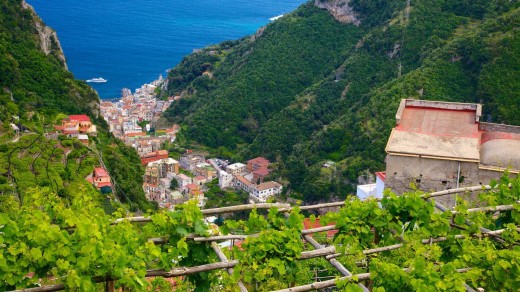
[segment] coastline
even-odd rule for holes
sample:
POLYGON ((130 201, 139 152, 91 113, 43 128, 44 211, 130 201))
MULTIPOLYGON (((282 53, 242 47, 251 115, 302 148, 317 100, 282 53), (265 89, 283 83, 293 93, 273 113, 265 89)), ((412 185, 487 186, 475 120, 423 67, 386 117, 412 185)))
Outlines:
POLYGON ((201 48, 227 40, 233 40, 252 34, 260 27, 268 23, 270 17, 290 12, 306 1, 300 0, 291 0, 282 2, 271 0, 261 1, 249 0, 225 1, 217 3, 200 2, 190 3, 179 1, 171 3, 155 0, 151 0, 149 4, 156 9, 142 9, 139 3, 118 0, 96 3, 97 8, 92 10, 93 0, 86 0, 79 3, 62 0, 51 1, 35 0, 25 0, 32 5, 47 25, 57 31, 66 56, 69 69, 77 79, 84 80, 101 76, 110 81, 105 84, 91 84, 102 100, 117 98, 122 87, 136 88, 154 78, 177 64, 195 48, 201 48))

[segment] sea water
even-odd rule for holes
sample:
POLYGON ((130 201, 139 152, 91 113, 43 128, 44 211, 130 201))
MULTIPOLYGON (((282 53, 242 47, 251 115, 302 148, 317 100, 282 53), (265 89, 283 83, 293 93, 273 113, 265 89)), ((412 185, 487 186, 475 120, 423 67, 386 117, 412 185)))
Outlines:
POLYGON ((28 0, 46 24, 56 30, 66 57, 69 69, 77 79, 85 80, 100 77, 109 81, 105 83, 88 83, 97 90, 101 98, 110 98, 119 97, 122 88, 129 88, 133 91, 143 84, 157 79, 160 74, 167 76, 166 71, 178 64, 183 57, 196 49, 227 40, 234 40, 253 33, 259 28, 269 22, 269 18, 290 12, 306 1, 301 0, 128 0, 28 0))

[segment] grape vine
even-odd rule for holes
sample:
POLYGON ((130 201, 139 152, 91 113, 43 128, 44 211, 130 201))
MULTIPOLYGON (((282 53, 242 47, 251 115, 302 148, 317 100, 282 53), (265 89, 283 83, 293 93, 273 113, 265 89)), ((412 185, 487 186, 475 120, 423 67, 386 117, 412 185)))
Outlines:
POLYGON ((183 273, 191 267, 202 267, 219 262, 211 244, 218 232, 205 222, 203 212, 192 202, 178 206, 175 211, 147 214, 142 222, 115 219, 127 215, 122 209, 111 215, 105 214, 97 200, 82 193, 88 193, 82 185, 77 185, 78 191, 65 198, 59 196, 49 187, 29 189, 24 196, 24 200, 20 208, 10 208, 0 212, 0 291, 4 291, 49 285, 61 285, 62 289, 95 290, 104 288, 103 282, 113 282, 115 286, 134 291, 169 291, 172 284, 159 277, 149 278, 150 275, 185 274, 185 281, 177 281, 177 289, 200 291, 236 291, 239 280, 250 291, 268 291, 308 285, 334 285, 345 291, 359 291, 358 281, 373 291, 427 290, 462 291, 469 287, 481 287, 487 290, 520 290, 520 203, 520 179, 510 179, 505 175, 500 181, 491 183, 491 189, 480 193, 480 207, 458 196, 454 210, 439 211, 433 200, 419 191, 398 196, 388 191, 382 200, 349 200, 336 212, 329 212, 319 218, 321 226, 332 225, 337 232, 332 237, 323 232, 312 235, 324 246, 334 247, 326 257, 335 259, 353 275, 344 277, 322 257, 302 260, 303 252, 315 249, 302 236, 303 222, 307 214, 296 207, 280 210, 274 207, 266 211, 253 209, 248 219, 239 221, 226 220, 219 233, 245 239, 231 248, 220 247, 229 261, 220 267, 234 268, 229 274, 222 270, 201 269, 191 273, 183 273))

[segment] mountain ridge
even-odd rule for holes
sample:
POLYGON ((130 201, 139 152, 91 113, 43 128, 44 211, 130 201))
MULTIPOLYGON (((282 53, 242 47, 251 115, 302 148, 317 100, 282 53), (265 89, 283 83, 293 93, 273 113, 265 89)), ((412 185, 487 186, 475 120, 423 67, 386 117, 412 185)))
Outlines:
MULTIPOLYGON (((515 104, 520 98, 514 89, 519 84, 514 79, 519 76, 515 61, 519 53, 514 45, 518 38, 518 3, 500 0, 467 2, 453 1, 392 1, 358 0, 345 1, 358 17, 359 25, 341 23, 316 6, 317 0, 303 5, 292 13, 266 26, 253 43, 247 38, 213 46, 196 55, 190 55, 169 72, 169 95, 183 94, 183 98, 173 104, 165 116, 169 121, 183 122, 186 136, 191 140, 236 158, 264 155, 280 164, 277 175, 289 179, 289 187, 301 193, 306 201, 326 200, 332 196, 342 196, 351 190, 361 173, 383 169, 385 136, 392 127, 397 100, 409 97, 467 102, 485 102, 488 120, 518 124, 515 104), (307 69, 311 54, 324 58, 323 63, 317 62, 312 65, 324 69, 321 73, 307 69), (334 175, 320 167, 327 159, 339 164, 334 175), (292 76, 313 76, 304 83, 290 83, 292 76), (319 49, 321 44, 329 44, 332 49, 327 53, 319 49), (264 43, 273 44, 267 55, 262 51, 264 43), (302 62, 294 61, 296 56, 306 56, 302 62), (512 62, 506 64, 502 55, 507 55, 512 62), (259 69, 244 73, 249 66, 259 69), (334 28, 337 32, 331 36, 327 34, 334 28), (334 60, 324 67, 325 60, 334 60), (503 73, 492 75, 489 70, 503 73), (264 95, 263 99, 258 97, 258 91, 264 95), (494 65, 498 60, 503 66, 494 65)), ((326 1, 331 7, 340 2, 326 1)))

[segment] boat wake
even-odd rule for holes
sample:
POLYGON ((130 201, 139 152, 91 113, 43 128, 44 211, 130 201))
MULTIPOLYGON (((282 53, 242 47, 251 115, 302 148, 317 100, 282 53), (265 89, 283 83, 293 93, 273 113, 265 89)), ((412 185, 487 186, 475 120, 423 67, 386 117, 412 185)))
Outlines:
POLYGON ((281 15, 280 15, 273 17, 269 18, 270 21, 274 21, 284 16, 283 14, 281 15))

